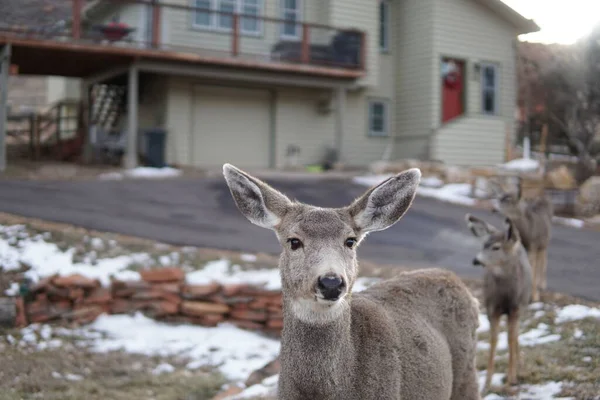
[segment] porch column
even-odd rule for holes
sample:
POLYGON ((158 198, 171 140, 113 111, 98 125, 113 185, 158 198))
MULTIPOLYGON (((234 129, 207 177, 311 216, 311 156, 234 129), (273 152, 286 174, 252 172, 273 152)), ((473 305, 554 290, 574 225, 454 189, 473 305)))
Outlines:
POLYGON ((344 133, 345 108, 346 98, 346 88, 342 87, 339 87, 335 89, 335 99, 336 103, 335 110, 335 131, 334 146, 338 153, 338 161, 341 161, 342 157, 342 145, 344 133))
POLYGON ((82 124, 81 129, 83 129, 84 144, 83 147, 83 159, 85 164, 89 164, 92 162, 93 150, 93 146, 91 132, 92 123, 91 118, 91 111, 92 107, 91 98, 91 86, 87 80, 82 80, 80 85, 81 101, 81 116, 80 116, 82 124))
POLYGON ((125 168, 129 169, 137 167, 138 127, 138 77, 139 73, 137 65, 132 65, 129 70, 128 87, 128 119, 127 142, 127 148, 124 163, 125 168))
POLYGON ((10 45, 6 45, 0 49, 0 172, 4 171, 6 167, 6 140, 7 118, 8 83, 10 64, 10 60, 11 50, 10 45))

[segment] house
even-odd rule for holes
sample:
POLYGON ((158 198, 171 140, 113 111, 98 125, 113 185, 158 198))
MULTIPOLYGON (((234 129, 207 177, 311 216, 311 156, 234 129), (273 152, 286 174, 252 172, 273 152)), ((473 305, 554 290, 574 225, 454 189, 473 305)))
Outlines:
MULTIPOLYGON (((212 168, 229 161, 246 168, 284 167, 293 152, 301 165, 319 162, 330 148, 335 149, 344 165, 363 166, 383 157, 440 159, 446 163, 480 165, 503 162, 506 135, 513 132, 516 92, 516 36, 540 29, 499 0, 174 0, 163 2, 136 0, 72 0, 70 17, 52 25, 59 33, 40 32, 33 27, 0 30, 0 44, 10 50, 11 62, 22 74, 55 75, 82 79, 82 93, 92 93, 93 86, 122 87, 124 94, 119 102, 128 149, 138 148, 139 132, 152 127, 163 127, 168 131, 167 160, 170 164, 212 168)), ((87 103, 109 101, 98 95, 83 97, 87 103)), ((136 164, 134 152, 128 152, 127 166, 136 164)), ((114 116, 108 125, 119 124, 114 116)))

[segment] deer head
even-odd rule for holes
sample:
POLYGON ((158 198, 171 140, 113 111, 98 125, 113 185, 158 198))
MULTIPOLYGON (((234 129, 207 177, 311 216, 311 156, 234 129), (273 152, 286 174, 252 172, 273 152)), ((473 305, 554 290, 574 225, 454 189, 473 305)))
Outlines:
POLYGON ((358 270, 356 255, 357 247, 369 232, 387 229, 398 221, 410 207, 416 193, 421 174, 418 169, 411 169, 390 178, 369 190, 348 206, 340 208, 321 208, 292 201, 286 196, 260 180, 229 164, 225 164, 222 170, 237 207, 249 221, 261 227, 274 230, 282 248, 280 259, 280 269, 284 299, 295 317, 306 323, 321 324, 337 320, 348 306, 348 302, 358 270))
POLYGON ((466 214, 466 221, 469 228, 474 235, 482 240, 482 248, 473 260, 473 265, 494 268, 501 267, 508 264, 508 262, 518 256, 518 249, 521 245, 520 238, 518 231, 514 226, 511 220, 507 218, 505 220, 505 230, 500 230, 486 222, 469 214, 466 214))

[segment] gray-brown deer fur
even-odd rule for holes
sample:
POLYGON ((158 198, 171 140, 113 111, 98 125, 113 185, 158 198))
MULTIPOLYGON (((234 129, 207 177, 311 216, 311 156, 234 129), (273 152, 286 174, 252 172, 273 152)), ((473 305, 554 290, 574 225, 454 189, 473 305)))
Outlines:
POLYGON ((283 248, 279 261, 282 283, 284 318, 280 358, 281 364, 278 393, 279 399, 342 400, 460 400, 480 399, 475 364, 478 317, 477 303, 463 283, 451 272, 433 269, 402 273, 393 279, 373 285, 365 291, 353 294, 352 290, 358 271, 356 248, 369 232, 384 230, 397 222, 410 207, 420 180, 420 171, 416 169, 405 171, 372 188, 350 205, 342 208, 320 208, 293 201, 261 181, 226 163, 224 174, 238 209, 254 224, 274 230, 283 248))
POLYGON ((507 380, 507 384, 516 384, 519 352, 518 338, 520 310, 529 304, 532 287, 532 273, 526 250, 522 244, 519 233, 511 219, 506 219, 506 227, 503 231, 467 213, 466 218, 467 225, 474 235, 482 240, 482 248, 473 261, 473 265, 484 266, 484 304, 490 324, 490 349, 485 389, 489 388, 494 370, 494 360, 497 342, 500 317, 507 314, 508 322, 509 362, 507 380))
POLYGON ((551 238, 553 207, 549 199, 545 196, 529 199, 522 198, 521 183, 515 193, 500 193, 495 209, 513 222, 519 232, 522 243, 527 252, 533 275, 532 284, 532 301, 539 301, 539 291, 547 289, 547 256, 548 248, 551 238))

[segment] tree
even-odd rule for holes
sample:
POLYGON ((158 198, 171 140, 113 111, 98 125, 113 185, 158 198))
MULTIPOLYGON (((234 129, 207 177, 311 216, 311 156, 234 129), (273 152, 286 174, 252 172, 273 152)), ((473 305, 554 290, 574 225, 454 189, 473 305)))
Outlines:
MULTIPOLYGON (((527 114, 529 124, 548 124, 549 137, 564 139, 571 153, 578 158, 577 181, 582 182, 595 173, 600 162, 600 24, 587 38, 572 46, 566 51, 554 52, 553 56, 547 57, 541 62, 528 62, 534 65, 532 74, 530 67, 525 84, 520 84, 520 90, 526 90, 524 98, 537 105, 541 103, 541 107, 535 108, 527 114)), ((521 65, 528 65, 522 61, 521 65)))

